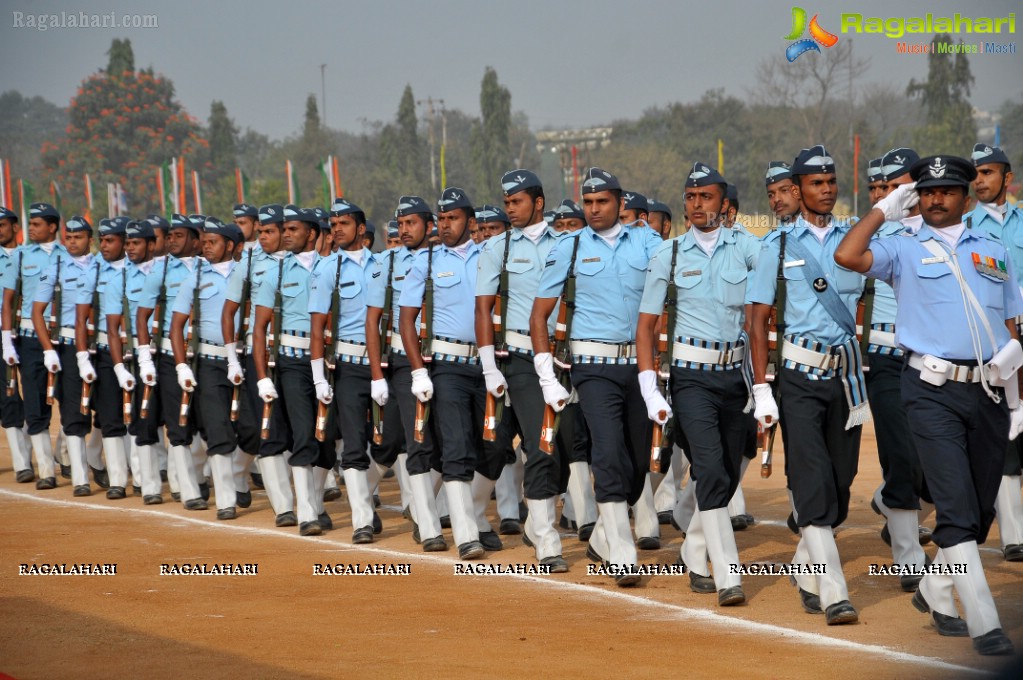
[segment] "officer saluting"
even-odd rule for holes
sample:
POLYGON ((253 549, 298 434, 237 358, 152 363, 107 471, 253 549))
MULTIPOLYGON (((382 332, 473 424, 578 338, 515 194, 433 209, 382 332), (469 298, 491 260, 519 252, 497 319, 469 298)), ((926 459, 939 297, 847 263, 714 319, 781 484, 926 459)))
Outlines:
POLYGON ((1015 283, 1014 268, 1003 245, 962 221, 970 183, 978 174, 968 160, 942 155, 919 160, 910 170, 914 184, 901 185, 865 216, 844 240, 834 257, 840 264, 891 283, 897 294, 896 343, 910 355, 901 380, 903 399, 927 484, 935 503, 937 522, 932 538, 939 547, 934 564, 959 565, 963 573, 925 575, 913 600, 920 611, 931 610, 933 622, 941 635, 964 635, 952 596, 953 584, 966 611, 968 633, 980 655, 1011 654, 1014 646, 1001 630, 997 611, 983 571, 978 545, 985 540, 992 521, 1007 443, 1023 430, 1023 412, 1018 403, 1018 371, 1023 358, 1013 318, 1023 311, 1023 300, 1015 283), (885 221, 900 219, 918 199, 925 225, 915 236, 870 240, 885 221))

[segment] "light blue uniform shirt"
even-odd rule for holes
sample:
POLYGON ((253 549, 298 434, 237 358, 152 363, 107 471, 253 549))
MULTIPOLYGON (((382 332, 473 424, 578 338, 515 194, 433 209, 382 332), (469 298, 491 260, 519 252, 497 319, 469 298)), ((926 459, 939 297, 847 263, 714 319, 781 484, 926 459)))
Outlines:
MULTIPOLYGON (((16 265, 13 258, 14 248, 9 250, 0 246, 0 288, 14 288, 15 277, 16 273, 16 265)), ((3 304, 3 296, 0 294, 0 312, 2 312, 3 304)))
POLYGON ((137 311, 147 273, 151 270, 154 263, 150 260, 139 266, 127 260, 123 268, 116 270, 102 291, 100 302, 100 314, 104 319, 109 315, 122 315, 121 322, 126 331, 133 336, 138 335, 135 328, 137 311), (123 300, 124 296, 128 297, 130 319, 123 319, 123 300))
MULTIPOLYGON (((948 253, 948 245, 925 225, 917 235, 874 240, 869 246, 874 259, 868 274, 893 284, 898 304, 896 327, 896 344, 905 350, 955 360, 974 360, 975 356, 961 291, 948 263, 936 260, 935 256, 921 244, 932 239, 948 253)), ((1016 281, 1014 267, 1003 246, 975 228, 965 231, 957 244, 955 251, 965 281, 983 307, 999 348, 1011 338, 1004 321, 1023 313, 1023 302, 1016 281), (973 253, 1006 263, 1008 277, 1006 281, 980 272, 973 263, 973 253)), ((993 355, 991 344, 983 325, 979 324, 979 337, 982 344, 982 359, 987 362, 993 355)))
POLYGON ((677 322, 670 337, 685 337, 716 342, 735 342, 743 329, 745 296, 749 272, 755 267, 760 251, 759 240, 738 230, 719 228, 718 241, 710 256, 698 245, 691 231, 662 244, 650 261, 640 308, 641 313, 660 315, 663 311, 671 268, 673 244, 678 243, 674 277, 678 290, 677 322))
MULTIPOLYGON (((787 240, 797 239, 815 258, 824 272, 827 284, 836 288, 842 301, 855 319, 856 306, 866 281, 863 275, 841 267, 834 261, 834 251, 850 228, 848 223, 834 221, 822 244, 811 231, 807 222, 800 216, 792 226, 783 226, 764 237, 760 256, 747 290, 747 303, 774 304, 776 290, 780 232, 787 231, 787 240)), ((785 256, 784 276, 787 282, 786 307, 784 311, 785 334, 791 334, 833 346, 848 342, 850 337, 832 317, 820 302, 813 288, 813 280, 806 277, 804 264, 787 246, 785 256)))
MULTIPOLYGON (((508 298, 507 309, 502 310, 502 323, 506 329, 528 334, 531 310, 539 285, 545 262, 561 235, 550 227, 546 227, 537 243, 532 242, 521 229, 510 228, 500 235, 487 241, 480 255, 476 292, 477 296, 497 296, 506 242, 510 238, 507 266, 508 276, 508 298)), ((557 316, 553 312, 548 322, 548 332, 553 335, 557 316)))
POLYGON ((79 289, 76 302, 79 304, 92 305, 94 288, 99 290, 100 309, 97 310, 97 331, 106 332, 107 328, 106 315, 103 311, 102 299, 108 287, 112 288, 117 286, 116 290, 120 294, 120 286, 123 280, 120 274, 128 260, 123 258, 115 263, 108 262, 100 255, 95 255, 88 275, 79 289), (97 264, 99 268, 99 276, 97 282, 96 273, 97 264))
MULTIPOLYGON (((371 271, 367 295, 367 305, 382 309, 385 303, 389 271, 391 279, 392 295, 391 325, 393 333, 399 333, 400 295, 408 272, 415 260, 417 252, 402 246, 386 251, 378 256, 374 267, 371 271), (392 256, 393 258, 393 272, 390 272, 392 256)), ((417 317, 416 326, 418 332, 419 326, 419 317, 417 317)))
MULTIPOLYGON (((56 243, 49 255, 40 245, 34 244, 19 246, 12 255, 14 265, 11 271, 11 275, 4 280, 4 288, 16 290, 17 278, 20 274, 22 281, 22 295, 21 314, 23 320, 30 320, 32 306, 35 299, 35 291, 43 275, 50 265, 55 263, 57 257, 67 256, 67 252, 64 246, 56 243)), ((49 304, 44 311, 44 317, 50 314, 49 304)))
POLYGON ((639 310, 649 259, 664 243, 658 234, 648 227, 622 228, 614 249, 589 226, 560 238, 548 256, 537 293, 538 298, 554 298, 560 296, 568 274, 574 243, 578 240, 579 245, 575 263, 576 285, 575 309, 570 334, 572 340, 593 340, 614 343, 634 342, 639 310))
MULTIPOLYGON (((434 305, 431 311, 433 327, 430 331, 434 337, 440 336, 467 343, 475 343, 475 295, 480 247, 470 241, 464 259, 442 244, 433 247, 431 278, 434 286, 434 305)), ((424 249, 417 253, 415 260, 405 279, 399 302, 401 307, 422 307, 428 263, 428 251, 424 249)))
POLYGON ((336 326, 334 330, 336 338, 342 341, 364 343, 366 338, 365 331, 368 285, 371 275, 377 264, 373 253, 363 247, 361 264, 352 259, 345 251, 338 251, 318 261, 310 279, 309 306, 309 313, 331 314, 331 300, 336 281, 339 294, 339 318, 334 320, 336 326), (340 276, 338 270, 340 260, 340 276))
POLYGON ((226 299, 241 305, 244 284, 247 278, 251 278, 250 299, 250 310, 248 324, 249 329, 254 328, 255 318, 255 304, 251 304, 255 297, 255 293, 258 287, 265 277, 266 271, 271 268, 277 269, 278 262, 276 258, 262 250, 260 246, 256 245, 252 248, 244 251, 242 257, 232 271, 230 276, 226 293, 226 299), (251 262, 251 277, 250 274, 250 260, 251 262))
MULTIPOLYGON (((60 270, 59 274, 62 291, 60 317, 59 323, 61 327, 73 328, 76 324, 76 306, 79 300, 80 291, 87 286, 90 291, 94 280, 96 269, 94 256, 89 255, 84 258, 82 263, 78 262, 65 251, 60 256, 60 270)), ((33 302, 47 303, 47 311, 44 317, 47 321, 57 278, 57 257, 54 260, 41 275, 35 288, 33 302)))
POLYGON ((169 338, 169 331, 172 314, 170 308, 184 279, 190 276, 194 279, 196 263, 202 262, 202 258, 196 256, 189 259, 189 264, 174 256, 168 256, 155 264, 147 276, 137 306, 150 309, 155 309, 158 303, 164 305, 164 322, 163 327, 160 331, 160 336, 169 338), (166 300, 158 300, 162 281, 166 288, 166 300), (164 282, 164 272, 166 268, 166 277, 164 282))
MULTIPOLYGON (((871 325, 882 324, 894 324, 896 320, 897 308, 895 293, 890 285, 880 280, 875 280, 874 305, 871 320, 871 325)), ((896 236, 906 232, 905 226, 900 222, 886 221, 879 229, 874 238, 886 238, 896 236)))
MULTIPOLYGON (((268 267, 258 289, 253 291, 253 304, 273 310, 280 269, 283 266, 283 276, 280 280, 280 288, 282 296, 281 332, 308 334, 310 329, 309 298, 309 282, 312 272, 304 267, 293 253, 288 253, 285 257, 282 265, 268 267)), ((320 256, 315 255, 311 269, 315 269, 320 256)))
POLYGON ((979 229, 995 237, 1006 248, 1015 268, 1017 285, 1023 286, 1023 241, 1023 211, 1019 207, 1009 204, 1003 222, 999 223, 982 205, 977 205, 973 211, 964 216, 964 222, 969 216, 973 229, 979 229))
MULTIPOLYGON (((232 269, 225 275, 218 272, 207 261, 202 260, 198 275, 186 277, 182 282, 171 306, 171 313, 190 314, 192 309, 194 292, 198 283, 199 295, 199 308, 198 312, 199 338, 202 342, 220 345, 224 344, 221 321, 221 314, 230 275, 237 263, 232 262, 232 269)), ((185 332, 187 337, 187 322, 185 332)))

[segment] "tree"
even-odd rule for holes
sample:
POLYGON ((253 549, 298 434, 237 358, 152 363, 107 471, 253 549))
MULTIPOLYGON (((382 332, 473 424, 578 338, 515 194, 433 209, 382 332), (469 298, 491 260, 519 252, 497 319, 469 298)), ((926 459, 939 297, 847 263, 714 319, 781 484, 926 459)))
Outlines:
POLYGON ((133 50, 129 39, 114 39, 107 53, 109 59, 107 68, 105 72, 109 77, 120 77, 128 72, 134 72, 134 59, 133 50))
MULTIPOLYGON (((1023 101, 1005 101, 1000 109, 1001 119, 1001 134, 1003 147, 1007 148, 1011 162, 1014 168, 1023 168, 1023 101)), ((1023 176, 1023 172, 1017 170, 1016 177, 1023 176)))
POLYGON ((209 143, 209 151, 211 168, 210 179, 218 182, 222 177, 232 174, 237 162, 237 128, 229 117, 226 107, 220 100, 214 100, 211 105, 207 135, 209 143))
POLYGON ((473 126, 471 137, 471 145, 474 161, 477 186, 486 186, 492 183, 504 172, 511 169, 509 146, 511 123, 511 95, 509 90, 499 84, 496 70, 487 66, 481 84, 480 98, 481 116, 479 123, 473 126))
POLYGON ((39 153, 40 146, 47 140, 58 140, 64 137, 68 121, 67 111, 39 97, 25 98, 19 92, 12 90, 0 94, 0 149, 5 160, 9 160, 12 174, 17 178, 29 179, 37 175, 41 167, 41 161, 39 153))
MULTIPOLYGON (((68 109, 69 119, 66 139, 44 143, 41 150, 44 180, 57 180, 64 194, 64 204, 78 211, 84 210, 84 174, 90 173, 98 208, 105 183, 120 182, 127 192, 132 213, 158 211, 161 205, 155 176, 161 165, 177 157, 185 157, 187 169, 206 169, 208 146, 197 123, 174 98, 174 86, 168 79, 148 73, 125 70, 116 78, 102 71, 84 79, 68 109)), ((117 40, 110 52, 116 52, 117 40)))
POLYGON ((425 147, 418 134, 418 123, 415 112, 415 101, 411 87, 406 85, 398 109, 395 122, 382 127, 379 136, 379 152, 380 164, 393 182, 390 188, 394 198, 403 193, 415 193, 425 197, 429 194, 428 169, 428 161, 425 147))
MULTIPOLYGON (((917 130, 915 137, 916 149, 922 156, 971 148, 976 140, 977 130, 972 114, 972 107, 968 100, 971 86, 974 82, 967 56, 962 53, 942 53, 939 49, 928 55, 928 79, 922 82, 911 80, 906 90, 907 96, 919 98, 927 114, 927 125, 917 130)), ((936 45, 954 45, 951 35, 941 34, 932 42, 936 45)))

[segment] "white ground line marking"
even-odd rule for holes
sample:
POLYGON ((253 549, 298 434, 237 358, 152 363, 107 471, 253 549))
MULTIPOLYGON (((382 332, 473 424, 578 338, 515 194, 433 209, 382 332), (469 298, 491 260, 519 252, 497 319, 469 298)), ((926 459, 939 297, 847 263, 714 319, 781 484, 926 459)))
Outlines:
MULTIPOLYGON (((992 674, 988 671, 954 664, 936 658, 915 655, 876 645, 853 642, 780 626, 725 616, 711 611, 660 602, 625 592, 619 592, 598 587, 520 574, 507 574, 506 577, 530 582, 594 597, 603 598, 642 607, 674 613, 677 618, 695 620, 722 628, 738 629, 745 632, 774 635, 789 641, 862 653, 898 662, 910 663, 937 669, 978 674, 992 674)), ((111 506, 47 498, 0 489, 0 496, 28 500, 39 503, 69 508, 119 512, 153 516, 165 521, 190 523, 213 529, 303 541, 312 544, 405 559, 451 565, 456 564, 460 560, 429 554, 415 554, 392 549, 352 544, 323 537, 305 537, 284 530, 259 527, 250 527, 224 522, 170 514, 156 510, 141 508, 111 506)))

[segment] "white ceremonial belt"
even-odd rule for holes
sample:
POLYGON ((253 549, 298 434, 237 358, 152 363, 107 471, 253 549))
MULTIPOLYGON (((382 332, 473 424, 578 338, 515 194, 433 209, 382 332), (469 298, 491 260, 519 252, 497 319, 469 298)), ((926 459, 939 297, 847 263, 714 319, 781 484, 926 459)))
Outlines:
POLYGON ((306 337, 302 337, 283 333, 280 336, 280 345, 283 347, 289 347, 297 349, 308 350, 310 347, 310 338, 306 337))
POLYGON ((533 348, 531 338, 527 335, 514 331, 506 331, 505 342, 508 347, 530 352, 532 352, 533 348))
POLYGON ((448 355, 467 358, 472 358, 478 356, 478 349, 476 345, 472 343, 458 343, 441 340, 434 338, 430 344, 430 351, 435 355, 448 355))
POLYGON ((727 350, 717 350, 709 348, 698 347, 687 343, 674 342, 672 352, 672 360, 684 361, 703 364, 728 365, 742 361, 745 355, 745 346, 741 345, 727 350))
POLYGON ((336 356, 348 356, 358 358, 362 358, 367 356, 367 346, 343 341, 338 341, 337 346, 336 356))
POLYGON ((783 340, 782 353, 782 358, 792 361, 796 363, 824 370, 833 370, 838 368, 841 364, 841 355, 818 352, 805 348, 800 347, 792 343, 787 340, 783 340))
POLYGON ((171 353, 173 352, 173 346, 171 340, 168 338, 160 338, 159 349, 166 352, 171 353))
POLYGON ((623 343, 619 344, 580 340, 576 341, 571 341, 571 349, 574 357, 584 356, 619 359, 629 359, 633 358, 637 355, 635 343, 623 343))
POLYGON ((199 354, 222 358, 227 358, 228 354, 227 347, 205 343, 200 341, 197 350, 199 354))
POLYGON ((20 321, 19 328, 22 330, 28 331, 35 332, 35 327, 33 323, 30 319, 26 320, 25 318, 20 321))
MULTIPOLYGON (((956 364, 951 364, 950 371, 947 375, 947 379, 955 382, 964 383, 979 383, 981 380, 981 370, 983 369, 976 366, 963 366, 956 364)), ((909 357, 908 363, 910 367, 922 372, 925 370, 924 356, 917 353, 911 353, 909 357)))
POLYGON ((404 347, 402 339, 399 333, 395 332, 392 332, 390 340, 390 346, 392 350, 397 352, 404 353, 404 347))
POLYGON ((109 345, 109 337, 107 333, 102 331, 98 331, 95 335, 95 343, 101 345, 109 345))
POLYGON ((896 348, 895 339, 895 333, 873 329, 871 329, 869 333, 869 343, 880 346, 896 348))
POLYGON ((75 340, 76 338, 76 328, 71 328, 63 327, 60 329, 59 336, 61 338, 75 340))

